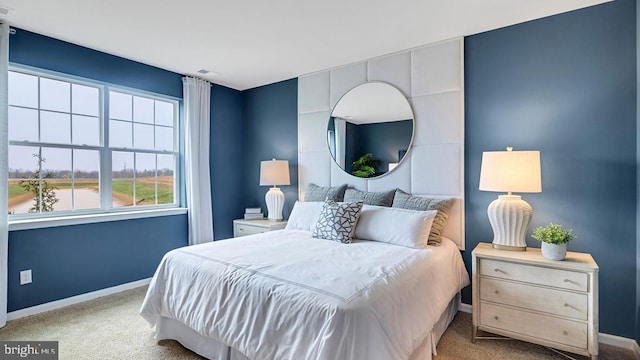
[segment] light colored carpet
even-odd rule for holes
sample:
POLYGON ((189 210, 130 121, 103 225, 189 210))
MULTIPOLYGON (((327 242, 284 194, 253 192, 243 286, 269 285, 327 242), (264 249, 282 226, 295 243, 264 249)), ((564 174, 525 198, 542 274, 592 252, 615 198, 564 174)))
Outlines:
MULTIPOLYGON (((87 359, 201 359, 203 358, 185 349, 178 342, 165 340, 159 342, 153 339, 153 333, 150 327, 138 314, 139 309, 146 291, 146 286, 56 310, 12 321, 4 328, 0 329, 0 340, 22 340, 59 341, 60 359, 78 360, 87 359)), ((438 345, 438 355, 433 360, 516 360, 565 359, 543 347, 514 340, 497 341, 483 340, 471 344, 471 315, 464 313, 458 314, 438 345)), ((600 360, 634 360, 633 352, 603 345, 600 354, 600 360)))

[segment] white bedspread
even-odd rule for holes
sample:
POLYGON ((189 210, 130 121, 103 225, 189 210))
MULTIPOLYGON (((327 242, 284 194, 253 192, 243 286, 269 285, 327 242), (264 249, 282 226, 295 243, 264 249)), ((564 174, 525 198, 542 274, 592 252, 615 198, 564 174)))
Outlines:
POLYGON ((457 247, 451 241, 444 241, 441 246, 418 250, 378 242, 362 241, 346 244, 312 238, 307 231, 281 230, 256 235, 177 249, 165 255, 154 275, 140 313, 153 327, 161 316, 177 320, 203 335, 227 344, 252 359, 316 359, 320 360, 355 359, 377 360, 408 359, 416 347, 421 344, 451 299, 469 280, 457 247))

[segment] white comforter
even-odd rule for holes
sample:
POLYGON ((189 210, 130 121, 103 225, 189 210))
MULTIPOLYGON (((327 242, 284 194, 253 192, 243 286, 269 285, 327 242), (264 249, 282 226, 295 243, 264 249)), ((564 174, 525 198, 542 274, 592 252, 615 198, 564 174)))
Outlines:
POLYGON ((420 250, 370 241, 357 241, 347 244, 311 238, 309 231, 282 230, 262 234, 177 249, 165 255, 154 275, 140 313, 153 327, 160 317, 178 320, 204 336, 223 342, 252 359, 316 359, 320 360, 355 359, 375 360, 408 359, 414 350, 423 342, 449 301, 469 280, 457 247, 451 241, 444 241, 441 246, 420 250))

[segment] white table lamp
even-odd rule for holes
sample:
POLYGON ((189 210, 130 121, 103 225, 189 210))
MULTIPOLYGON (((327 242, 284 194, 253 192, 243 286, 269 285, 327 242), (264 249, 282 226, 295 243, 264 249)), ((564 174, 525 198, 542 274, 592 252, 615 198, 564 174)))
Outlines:
POLYGON ((282 212, 285 198, 284 193, 276 186, 281 185, 290 185, 289 165, 287 160, 274 160, 261 161, 260 176, 260 186, 269 186, 273 185, 266 194, 265 197, 268 213, 268 219, 272 221, 280 221, 283 219, 282 212))
POLYGON ((542 191, 540 163, 540 151, 513 151, 509 146, 506 151, 483 152, 479 186, 479 190, 488 191, 507 192, 507 195, 501 195, 490 204, 487 211, 490 223, 494 233, 493 247, 498 249, 520 251, 526 251, 526 232, 531 220, 533 212, 532 207, 518 195, 512 195, 512 192, 520 192, 533 193, 542 191))

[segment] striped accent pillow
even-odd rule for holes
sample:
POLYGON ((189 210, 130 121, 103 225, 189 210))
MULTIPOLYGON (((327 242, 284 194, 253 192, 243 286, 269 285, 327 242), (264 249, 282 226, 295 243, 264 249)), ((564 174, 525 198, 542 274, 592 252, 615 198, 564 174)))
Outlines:
POLYGON ((433 222, 429 236, 429 245, 437 245, 441 243, 443 230, 444 230, 449 213, 455 201, 455 198, 439 199, 415 196, 408 194, 397 188, 393 202, 392 207, 402 208, 404 209, 426 211, 433 210, 437 210, 437 214, 433 222))
POLYGON ((347 188, 347 184, 342 185, 334 187, 322 187, 312 183, 307 186, 304 196, 304 202, 316 201, 320 201, 331 200, 339 202, 343 201, 345 190, 347 188))
POLYGON ((362 201, 365 205, 369 205, 391 207, 394 199, 395 189, 390 191, 382 192, 366 192, 354 189, 347 188, 344 195, 344 201, 349 202, 362 201))

